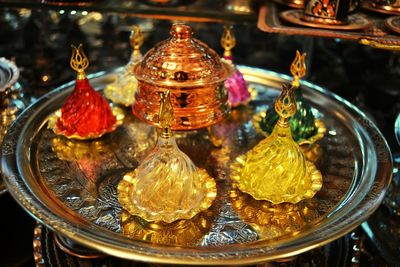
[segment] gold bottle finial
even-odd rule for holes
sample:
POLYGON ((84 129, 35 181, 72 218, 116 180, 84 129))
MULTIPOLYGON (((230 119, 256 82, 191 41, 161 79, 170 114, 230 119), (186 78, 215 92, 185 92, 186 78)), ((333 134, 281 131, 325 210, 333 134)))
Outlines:
POLYGON ((300 85, 300 79, 304 77, 306 73, 306 66, 305 61, 306 53, 300 54, 300 53, 297 49, 296 54, 296 56, 292 63, 290 67, 290 71, 293 77, 292 86, 296 88, 298 88, 300 85))
POLYGON ((89 65, 89 61, 87 57, 83 51, 82 44, 80 44, 77 49, 77 47, 73 45, 71 45, 71 46, 73 50, 72 55, 70 60, 70 64, 71 68, 78 72, 77 78, 78 80, 85 79, 86 77, 85 70, 88 66, 89 65))
POLYGON ((171 136, 171 132, 170 128, 174 118, 173 115, 173 108, 170 97, 170 91, 168 90, 164 93, 160 93, 160 104, 159 119, 159 123, 162 128, 162 132, 161 136, 165 138, 169 138, 171 136))
POLYGON ((130 36, 130 43, 134 50, 133 51, 133 55, 138 56, 136 55, 140 55, 140 48, 144 42, 144 36, 141 30, 140 26, 134 25, 130 36))
POLYGON ((294 94, 294 91, 296 87, 293 86, 289 87, 283 84, 282 87, 282 91, 281 93, 275 102, 274 106, 275 110, 278 114, 280 117, 278 121, 278 124, 283 127, 289 127, 288 118, 292 116, 296 113, 297 109, 297 106, 294 94))
POLYGON ((225 26, 224 29, 224 31, 222 35, 221 40, 220 42, 222 47, 225 49, 224 53, 224 57, 229 57, 232 55, 231 50, 235 47, 236 43, 236 39, 232 31, 232 26, 225 26))

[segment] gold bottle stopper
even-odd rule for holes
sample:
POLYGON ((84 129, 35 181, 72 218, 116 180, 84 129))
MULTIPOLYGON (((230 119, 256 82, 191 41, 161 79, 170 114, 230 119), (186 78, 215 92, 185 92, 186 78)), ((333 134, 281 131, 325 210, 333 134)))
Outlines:
POLYGON ((296 88, 298 88, 300 85, 300 79, 304 77, 306 73, 306 66, 305 61, 306 53, 300 54, 300 53, 297 49, 296 54, 296 56, 292 63, 290 67, 290 71, 293 77, 292 86, 296 88))
POLYGON ((72 54, 70 61, 70 65, 73 70, 77 71, 77 79, 80 80, 85 79, 86 77, 85 71, 89 64, 89 61, 83 50, 83 47, 81 43, 78 47, 71 45, 73 51, 72 54))
POLYGON ((169 223, 183 219, 190 219, 200 212, 209 208, 216 196, 216 184, 213 178, 209 176, 206 170, 197 168, 190 158, 179 149, 170 129, 173 119, 173 109, 170 98, 170 93, 168 90, 164 93, 160 93, 160 101, 159 122, 162 128, 162 132, 155 147, 134 171, 125 175, 118 186, 118 198, 123 208, 127 210, 131 215, 136 215, 147 221, 163 221, 169 223))
POLYGON ((165 138, 169 138, 172 136, 170 127, 171 127, 174 118, 173 115, 173 107, 170 98, 170 91, 168 90, 164 93, 160 93, 160 104, 159 119, 159 123, 162 129, 161 137, 165 138))
POLYGON ((143 45, 144 41, 144 36, 141 30, 140 26, 134 25, 130 36, 130 43, 133 49, 133 55, 137 56, 141 54, 140 51, 140 47, 143 45))
POLYGON ((224 49, 224 55, 223 53, 224 58, 228 58, 232 56, 231 50, 235 47, 236 43, 236 39, 232 31, 232 26, 226 26, 224 27, 224 31, 223 33, 220 41, 221 45, 224 49))
POLYGON ((234 35, 232 30, 232 26, 225 26, 220 42, 224 50, 223 58, 227 61, 233 65, 235 71, 225 82, 225 87, 228 92, 228 98, 230 103, 232 107, 236 107, 242 104, 246 104, 250 101, 251 97, 251 93, 249 91, 248 85, 244 78, 242 73, 237 69, 233 62, 233 58, 231 50, 235 47, 236 43, 236 39, 234 35))
POLYGON ((275 110, 279 116, 279 120, 278 120, 277 124, 282 127, 289 127, 288 119, 294 115, 297 111, 297 106, 294 94, 295 87, 291 85, 290 89, 287 85, 282 84, 282 91, 281 93, 275 102, 274 105, 275 110))

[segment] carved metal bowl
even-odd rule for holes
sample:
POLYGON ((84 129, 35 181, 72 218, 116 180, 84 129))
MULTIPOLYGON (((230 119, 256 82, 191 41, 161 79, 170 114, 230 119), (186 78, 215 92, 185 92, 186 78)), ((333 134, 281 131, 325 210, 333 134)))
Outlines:
MULTIPOLYGON (((154 128, 131 116, 126 116, 124 123, 118 130, 95 141, 71 141, 54 135, 47 127, 47 117, 58 109, 74 87, 72 82, 49 93, 25 110, 8 131, 3 143, 1 164, 7 186, 13 197, 35 218, 51 229, 80 244, 116 257, 149 262, 209 265, 216 264, 235 265, 255 263, 289 257, 328 243, 348 233, 368 218, 381 202, 392 177, 392 160, 386 141, 376 127, 361 111, 345 100, 311 83, 303 82, 304 96, 318 111, 327 128, 326 136, 317 142, 321 152, 315 163, 323 175, 323 188, 314 198, 295 204, 286 203, 277 205, 255 200, 234 188, 230 176, 230 163, 240 154, 244 153, 264 137, 253 128, 252 117, 255 113, 268 107, 279 93, 280 83, 289 81, 290 77, 255 68, 239 67, 246 79, 259 95, 245 107, 236 110, 224 121, 214 126, 215 133, 223 137, 222 147, 218 149, 211 145, 206 130, 176 133, 178 145, 200 167, 204 167, 217 182, 217 197, 210 209, 190 220, 169 224, 147 223, 139 218, 126 216, 117 200, 116 186, 126 172, 134 170, 154 144, 156 135, 154 128), (193 237, 189 240, 185 235, 193 237)), ((99 91, 114 78, 115 74, 101 74, 91 76, 91 82, 99 91)))

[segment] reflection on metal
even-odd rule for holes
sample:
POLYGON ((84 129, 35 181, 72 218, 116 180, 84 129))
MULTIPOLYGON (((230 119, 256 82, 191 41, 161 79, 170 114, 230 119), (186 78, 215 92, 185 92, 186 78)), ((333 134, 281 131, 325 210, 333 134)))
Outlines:
POLYGON ((229 100, 230 104, 234 107, 239 105, 248 103, 251 99, 251 95, 249 91, 248 86, 241 72, 235 67, 233 60, 233 56, 231 51, 236 44, 236 39, 234 35, 232 30, 232 26, 225 26, 223 34, 220 41, 221 45, 224 49, 223 58, 227 61, 232 64, 235 69, 234 73, 225 81, 225 86, 228 91, 229 100))
MULTIPOLYGON (((22 93, 22 89, 20 85, 17 81, 20 73, 18 67, 12 61, 5 59, 7 58, 0 57, 0 145, 8 129, 11 124, 16 118, 19 113, 26 107, 26 102, 22 93)), ((0 172, 0 196, 7 191, 0 172)))

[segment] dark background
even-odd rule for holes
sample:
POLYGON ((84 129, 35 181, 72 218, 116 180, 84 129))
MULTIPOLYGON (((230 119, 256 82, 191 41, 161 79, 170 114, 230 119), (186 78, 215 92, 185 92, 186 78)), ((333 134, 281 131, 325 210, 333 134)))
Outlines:
MULTIPOLYGON (((31 102, 47 92, 73 79, 76 74, 69 68, 70 44, 83 43, 91 63, 86 73, 92 73, 102 70, 112 70, 127 63, 132 50, 128 42, 131 24, 140 24, 146 37, 145 42, 141 50, 143 54, 158 42, 168 37, 172 21, 164 20, 140 19, 124 15, 83 13, 79 12, 72 14, 67 11, 62 14, 58 11, 14 9, 0 7, 0 56, 14 60, 21 71, 19 81, 24 89, 26 99, 31 102)), ((386 138, 394 154, 400 150, 394 136, 394 121, 400 110, 400 57, 398 53, 370 48, 353 42, 330 39, 280 35, 264 33, 257 29, 255 21, 233 22, 237 45, 233 51, 236 63, 251 66, 263 68, 282 73, 289 74, 289 67, 296 49, 307 53, 307 75, 305 79, 335 92, 360 108, 375 122, 386 138)), ((33 228, 36 222, 23 211, 13 200, 7 192, 0 197, 1 225, 1 233, 0 266, 34 266, 32 247, 33 228)), ((219 53, 223 52, 219 42, 223 29, 223 23, 192 23, 196 38, 202 40, 219 53)), ((386 266, 385 260, 367 239, 363 257, 364 262, 372 266, 386 266)))

